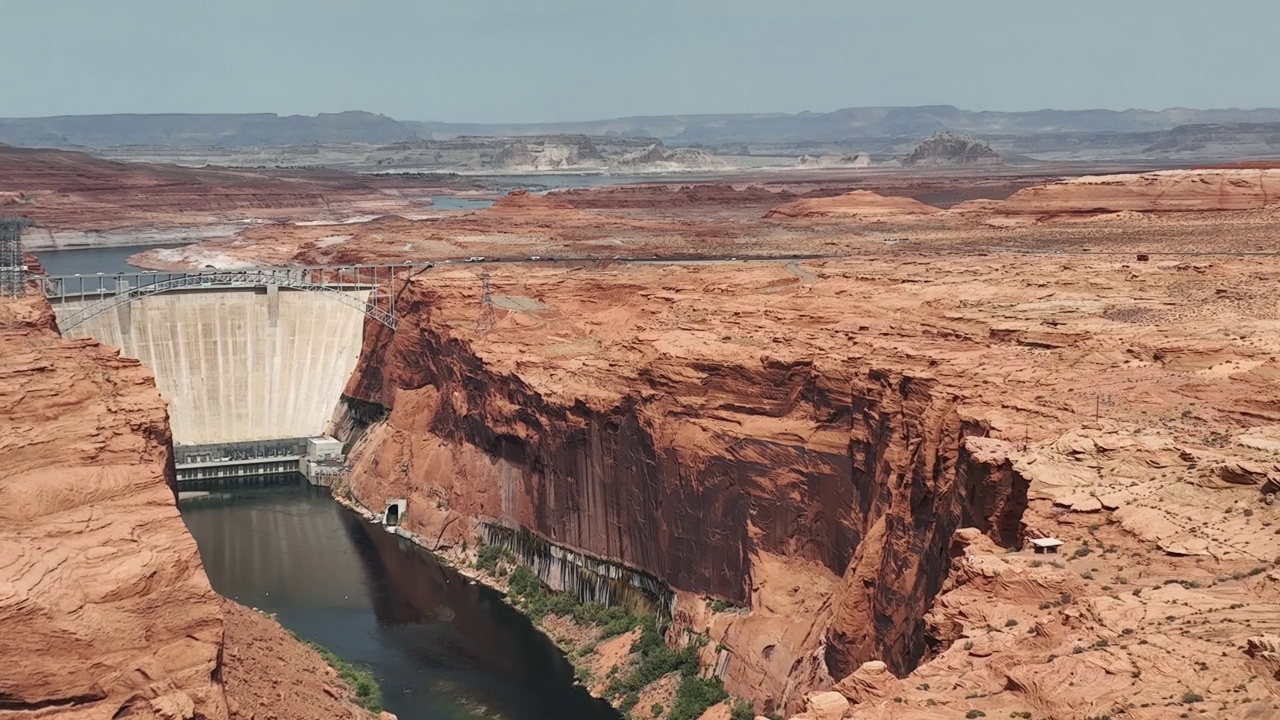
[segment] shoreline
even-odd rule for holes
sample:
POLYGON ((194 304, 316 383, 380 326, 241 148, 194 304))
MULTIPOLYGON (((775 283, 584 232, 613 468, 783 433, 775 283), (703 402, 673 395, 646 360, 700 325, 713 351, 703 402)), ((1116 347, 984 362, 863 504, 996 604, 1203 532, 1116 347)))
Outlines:
MULTIPOLYGON (((608 697, 593 691, 591 686, 583 682, 584 672, 589 673, 590 669, 580 662, 579 648, 567 643, 558 633, 553 633, 546 623, 546 617, 536 618, 511 601, 510 584, 503 578, 474 567, 468 562, 464 562, 460 552, 442 553, 431 548, 423 537, 400 526, 386 526, 378 521, 378 514, 350 495, 336 493, 330 487, 330 497, 340 505, 354 512, 366 521, 411 542, 422 550, 431 554, 434 559, 472 582, 481 584, 503 594, 505 603, 524 617, 545 637, 554 644, 575 671, 575 683, 593 697, 602 700, 618 711, 616 704, 608 697)), ((585 633, 599 628, 576 622, 574 618, 552 615, 570 626, 575 633, 585 633)))

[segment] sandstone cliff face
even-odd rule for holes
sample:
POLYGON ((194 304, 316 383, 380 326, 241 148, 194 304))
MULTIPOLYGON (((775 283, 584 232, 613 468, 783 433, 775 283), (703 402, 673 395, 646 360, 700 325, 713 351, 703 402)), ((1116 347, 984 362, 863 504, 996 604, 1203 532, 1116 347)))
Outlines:
POLYGON ((1244 210, 1260 210, 1280 202, 1280 169, 1223 169, 1175 170, 1136 174, 1085 176, 1021 190, 995 207, 997 213, 1009 215, 1090 215, 1125 212, 1158 213, 1244 210))
POLYGON ((355 494, 369 505, 407 496, 409 529, 440 547, 472 541, 475 521, 523 525, 555 542, 644 571, 676 588, 675 627, 708 634, 704 665, 722 670, 729 691, 791 714, 805 708, 809 690, 835 689, 855 701, 856 718, 959 717, 974 709, 999 718, 1033 709, 1037 716, 1073 718, 1104 714, 1160 720, 1185 693, 1201 693, 1231 706, 1222 718, 1271 717, 1254 700, 1277 693, 1267 649, 1250 638, 1276 635, 1280 587, 1276 449, 1280 447, 1274 307, 1271 260, 1136 263, 1124 258, 910 256, 825 262, 609 268, 491 268, 495 324, 478 331, 481 283, 471 267, 420 275, 404 290, 400 330, 369 334, 345 420, 364 429, 353 450, 355 494), (1069 543, 1061 556, 1005 551, 1023 538, 1048 535, 1069 543), (706 601, 710 596, 749 606, 739 612, 706 601))
POLYGON ((209 585, 195 543, 179 516, 174 492, 170 433, 165 405, 147 368, 94 341, 60 339, 51 307, 40 296, 0 300, 0 468, 0 718, 129 718, 175 720, 267 717, 304 719, 365 717, 332 669, 312 650, 301 645, 272 620, 218 597, 209 585))
POLYGON ((0 624, 0 711, 40 711, 66 717, 191 717, 193 712, 213 719, 228 714, 217 672, 223 638, 222 615, 199 560, 196 545, 179 518, 172 487, 172 464, 166 410, 149 370, 92 341, 59 340, 42 297, 0 302, 0 333, 6 349, 0 368, 0 452, 6 460, 0 467, 0 624))
POLYGON ((935 213, 939 209, 907 197, 887 197, 867 190, 857 190, 837 196, 797 200, 774 207, 764 215, 766 219, 815 218, 841 218, 845 219, 860 218, 876 219, 889 218, 899 219, 905 217, 935 213))
MULTIPOLYGON (((986 433, 983 424, 964 415, 957 393, 912 370, 831 357, 819 361, 784 344, 737 353, 721 341, 624 329, 601 357, 563 324, 556 324, 548 347, 518 350, 493 335, 478 350, 462 319, 471 310, 470 278, 452 280, 413 281, 399 299, 405 314, 395 335, 367 331, 365 354, 346 392, 360 413, 389 409, 386 419, 373 424, 356 445, 354 492, 370 505, 409 495, 409 523, 425 536, 455 542, 465 537, 473 519, 523 525, 553 542, 645 572, 683 592, 772 610, 775 624, 764 634, 739 633, 744 643, 761 641, 783 625, 802 628, 732 665, 729 678, 740 692, 781 697, 802 664, 814 683, 823 682, 821 635, 831 625, 825 648, 826 667, 838 677, 876 656, 904 674, 928 651, 922 616, 947 573, 951 534, 962 525, 981 527, 1001 542, 1013 542, 1026 488, 968 456, 963 439, 986 433), (799 577, 812 578, 802 593, 826 586, 831 595, 816 598, 806 615, 782 618, 788 587, 799 577)), ((625 325, 619 306, 614 294, 599 311, 625 325)), ((530 312, 533 326, 554 327, 530 312)), ((676 615, 695 612, 682 600, 676 615)))

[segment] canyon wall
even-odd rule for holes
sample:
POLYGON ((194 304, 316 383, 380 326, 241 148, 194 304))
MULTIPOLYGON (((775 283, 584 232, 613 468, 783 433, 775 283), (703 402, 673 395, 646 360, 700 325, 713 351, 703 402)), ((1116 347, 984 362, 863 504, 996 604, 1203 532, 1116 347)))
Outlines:
POLYGON ((763 610, 798 577, 819 578, 802 592, 818 596, 810 617, 778 617, 772 629, 791 638, 731 665, 727 679, 737 693, 772 698, 783 696, 802 666, 839 678, 870 658, 881 658, 897 673, 908 672, 929 651, 922 616, 947 575, 952 532, 962 525, 977 526, 1002 543, 1014 543, 1026 489, 968 454, 965 439, 985 435, 983 423, 966 416, 960 395, 922 371, 834 357, 816 359, 802 347, 785 343, 733 353, 724 342, 687 343, 676 334, 626 333, 633 318, 622 318, 623 297, 596 298, 599 287, 557 279, 536 289, 560 310, 511 316, 516 326, 481 337, 464 320, 475 308, 468 278, 410 281, 399 300, 404 315, 395 334, 367 324, 364 353, 348 389, 348 424, 365 428, 354 446, 353 492, 375 507, 393 497, 409 497, 408 525, 450 544, 467 538, 475 520, 525 527, 553 543, 653 575, 686 597, 707 596, 763 610), (574 338, 570 296, 598 302, 594 309, 613 318, 621 337, 574 338), (809 629, 793 637, 782 627, 795 624, 809 629), (813 659, 825 651, 826 671, 813 659))
POLYGON ((0 329, 6 349, 0 369, 0 453, 0 589, 0 714, 43 711, 74 717, 190 717, 227 718, 228 708, 217 676, 223 640, 223 616, 200 562, 196 545, 180 520, 172 487, 173 468, 165 406, 147 369, 92 340, 58 338, 52 312, 41 297, 0 301, 0 329))
POLYGON ((354 718, 368 717, 316 652, 303 646, 271 619, 219 597, 210 586, 194 542, 177 510, 168 416, 151 370, 92 339, 60 338, 49 303, 34 294, 0 303, 0 458, 0 641, 0 718, 123 718, 183 720, 354 718))

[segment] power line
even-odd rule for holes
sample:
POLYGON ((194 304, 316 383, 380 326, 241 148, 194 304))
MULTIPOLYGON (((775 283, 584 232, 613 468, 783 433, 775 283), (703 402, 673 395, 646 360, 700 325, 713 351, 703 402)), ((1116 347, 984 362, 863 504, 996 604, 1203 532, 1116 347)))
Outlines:
POLYGON ((27 274, 21 242, 21 236, 24 228, 30 223, 24 218, 5 218, 0 220, 0 294, 9 297, 18 297, 24 294, 27 274))
POLYGON ((480 273, 482 288, 480 302, 481 306, 479 315, 476 324, 476 330, 478 334, 484 334, 496 324, 496 315, 491 294, 490 275, 487 269, 480 273))

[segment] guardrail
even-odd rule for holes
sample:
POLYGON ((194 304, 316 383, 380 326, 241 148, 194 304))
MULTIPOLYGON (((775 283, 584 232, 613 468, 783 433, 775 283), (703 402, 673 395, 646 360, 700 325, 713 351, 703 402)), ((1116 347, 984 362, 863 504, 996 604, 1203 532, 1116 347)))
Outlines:
POLYGON ((147 272, 82 275, 62 275, 37 277, 43 292, 49 299, 63 301, 91 298, 97 301, 60 317, 58 326, 67 331, 100 314, 137 299, 166 291, 196 288, 279 287, 326 292, 339 301, 356 309, 394 330, 396 323, 394 297, 386 287, 396 274, 404 271, 432 267, 433 263, 406 263, 397 265, 368 265, 275 267, 232 270, 209 270, 194 272, 147 272), (352 290, 370 290, 369 298, 363 301, 349 294, 352 290))

